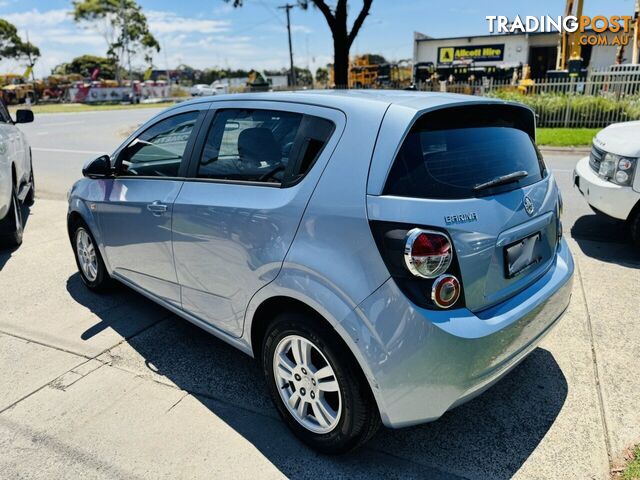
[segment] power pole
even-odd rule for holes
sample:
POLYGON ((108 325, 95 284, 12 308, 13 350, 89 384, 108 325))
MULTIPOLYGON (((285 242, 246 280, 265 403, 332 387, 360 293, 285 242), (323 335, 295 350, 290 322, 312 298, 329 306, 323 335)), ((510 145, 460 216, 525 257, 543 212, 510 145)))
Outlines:
POLYGON ((293 57, 292 42, 291 35, 290 14, 290 10, 296 6, 288 3, 283 6, 277 7, 286 11, 287 26, 288 34, 288 39, 290 59, 290 74, 291 86, 295 88, 296 82, 296 76, 294 66, 293 57))
POLYGON ((135 103, 135 91, 132 76, 131 56, 131 52, 129 46, 129 40, 128 21, 125 0, 121 0, 120 6, 123 24, 124 49, 123 53, 127 55, 128 77, 130 83, 131 97, 131 103, 135 103))

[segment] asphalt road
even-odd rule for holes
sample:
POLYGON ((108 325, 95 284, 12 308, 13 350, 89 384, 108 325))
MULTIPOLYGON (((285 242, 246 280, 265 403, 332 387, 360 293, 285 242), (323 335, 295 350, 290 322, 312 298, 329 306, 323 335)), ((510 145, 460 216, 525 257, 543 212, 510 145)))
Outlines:
POLYGON ((300 444, 288 431, 271 406, 260 372, 248 357, 123 286, 101 296, 86 290, 79 279, 66 232, 65 190, 78 176, 85 157, 111 150, 119 141, 117 134, 154 114, 150 110, 94 114, 43 116, 28 128, 35 150, 39 190, 35 205, 27 211, 24 243, 18 250, 0 251, 0 471, 1 478, 312 478, 547 479, 610 479, 610 471, 621 462, 625 448, 640 441, 640 381, 640 330, 637 325, 640 303, 636 286, 640 284, 640 252, 632 247, 622 224, 596 217, 571 184, 571 171, 578 157, 546 155, 546 161, 555 174, 564 196, 563 224, 576 264, 572 301, 562 322, 524 362, 491 389, 472 401, 449 412, 434 423, 400 430, 382 429, 370 443, 356 452, 335 458, 319 455, 300 444), (68 135, 72 127, 82 134, 68 135))
POLYGON ((163 109, 144 108, 140 109, 58 114, 36 114, 34 123, 19 126, 28 136, 32 149, 38 195, 44 198, 63 199, 71 186, 81 175, 81 169, 86 161, 102 154, 109 154, 120 144, 131 129, 151 118, 163 109))

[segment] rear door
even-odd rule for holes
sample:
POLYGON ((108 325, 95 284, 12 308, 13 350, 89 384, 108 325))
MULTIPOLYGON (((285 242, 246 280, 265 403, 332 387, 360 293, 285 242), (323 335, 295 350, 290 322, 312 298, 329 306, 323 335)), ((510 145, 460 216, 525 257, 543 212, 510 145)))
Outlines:
POLYGON ((389 169, 380 195, 368 195, 368 210, 371 221, 378 222, 395 222, 409 226, 433 227, 448 234, 453 242, 463 286, 465 304, 471 311, 479 311, 503 300, 524 289, 542 275, 553 261, 558 239, 557 210, 557 188, 534 143, 535 129, 533 114, 527 108, 494 103, 451 107, 430 112, 417 119, 404 139, 389 169))
POLYGON ((103 191, 103 201, 96 204, 95 208, 108 261, 115 274, 168 302, 180 306, 179 288, 176 277, 171 241, 171 219, 174 202, 183 184, 187 163, 199 126, 203 120, 207 106, 196 104, 178 111, 169 112, 138 134, 116 155, 116 175, 114 179, 95 181, 103 191))
POLYGON ((173 246, 178 280, 181 287, 183 309, 204 321, 232 335, 238 336, 242 334, 245 309, 252 295, 275 278, 296 232, 305 207, 344 126, 344 115, 334 110, 311 106, 273 102, 238 101, 234 102, 215 102, 210 114, 211 124, 202 130, 190 169, 190 179, 184 185, 175 201, 173 217, 173 246))

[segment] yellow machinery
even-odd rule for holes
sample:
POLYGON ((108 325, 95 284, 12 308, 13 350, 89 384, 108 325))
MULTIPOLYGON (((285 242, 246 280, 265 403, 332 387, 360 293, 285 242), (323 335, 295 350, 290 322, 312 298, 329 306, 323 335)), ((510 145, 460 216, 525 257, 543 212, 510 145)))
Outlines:
POLYGON ((397 63, 386 63, 379 65, 376 81, 377 86, 385 88, 403 88, 411 86, 412 74, 412 66, 409 60, 401 60, 397 63))
POLYGON ((531 89, 535 85, 535 81, 531 77, 531 73, 530 66, 527 64, 522 67, 522 78, 518 84, 517 88, 520 93, 525 94, 529 93, 531 89))
POLYGON ((18 74, 0 74, 0 88, 13 83, 16 79, 24 77, 22 75, 18 74))
MULTIPOLYGON (((412 67, 408 60, 403 60, 397 63, 386 63, 378 64, 370 63, 370 55, 363 55, 355 57, 349 67, 348 88, 402 88, 411 85, 412 67)), ((335 85, 333 68, 330 66, 330 84, 335 85)))
MULTIPOLYGON (((355 57, 353 62, 349 65, 348 88, 371 88, 375 86, 378 75, 379 65, 369 63, 369 55, 363 55, 355 57)), ((330 84, 335 85, 333 65, 329 67, 330 78, 330 84)))
MULTIPOLYGON (((560 36, 557 59, 556 70, 568 70, 570 76, 578 76, 582 66, 583 60, 581 56, 581 46, 579 40, 579 31, 570 33, 563 31, 560 36)), ((575 15, 578 19, 582 16, 584 0, 566 0, 565 17, 575 15)))
MULTIPOLYGON (((558 45, 558 50, 556 62, 556 72, 568 72, 570 77, 575 77, 579 76, 582 69, 583 61, 581 54, 581 46, 579 40, 580 31, 572 32, 561 31, 558 45)), ((531 78, 531 70, 529 65, 524 65, 521 79, 518 85, 518 90, 525 94, 530 92, 536 81, 531 78)), ((565 12, 564 13, 565 17, 573 15, 579 19, 583 12, 584 0, 566 0, 565 12)))
POLYGON ((17 75, 10 79, 8 83, 3 86, 1 90, 2 98, 6 104, 16 104, 23 103, 28 99, 33 101, 36 97, 36 89, 42 92, 43 86, 42 82, 36 82, 34 87, 34 82, 25 82, 23 75, 17 75))
POLYGON ((369 55, 363 55, 361 56, 356 56, 354 62, 350 65, 349 72, 349 88, 370 88, 374 86, 378 77, 379 64, 369 64, 369 55))

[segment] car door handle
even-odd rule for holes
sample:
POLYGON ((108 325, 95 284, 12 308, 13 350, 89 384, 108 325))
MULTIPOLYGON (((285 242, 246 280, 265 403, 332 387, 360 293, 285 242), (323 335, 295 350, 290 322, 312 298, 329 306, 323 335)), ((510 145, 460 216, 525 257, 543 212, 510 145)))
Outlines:
POLYGON ((154 215, 159 216, 166 212, 168 208, 166 204, 162 204, 158 201, 154 201, 153 203, 147 205, 147 210, 148 210, 154 214, 154 215))

